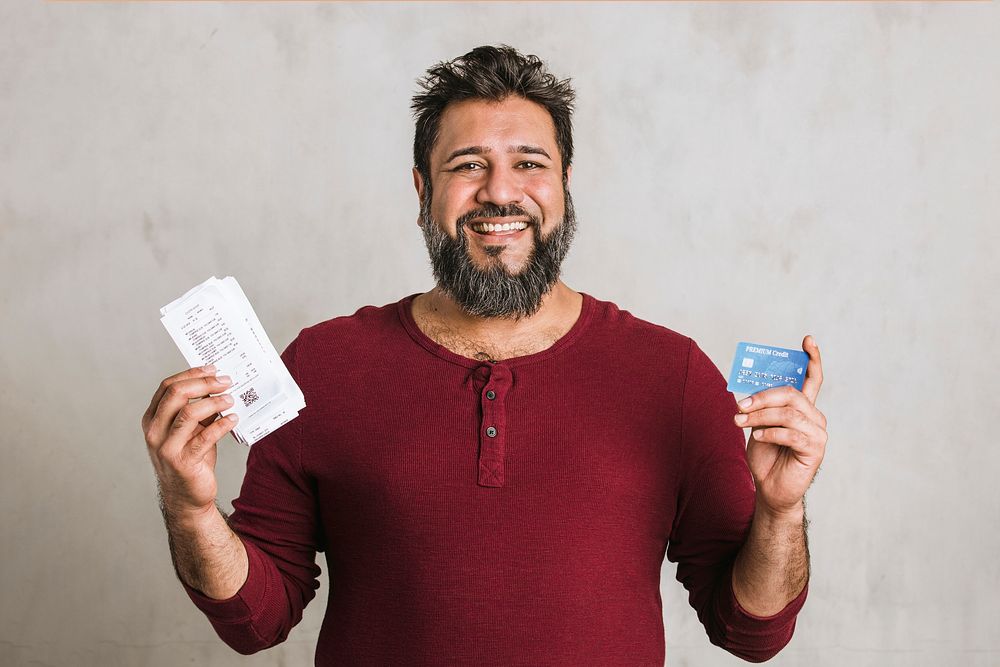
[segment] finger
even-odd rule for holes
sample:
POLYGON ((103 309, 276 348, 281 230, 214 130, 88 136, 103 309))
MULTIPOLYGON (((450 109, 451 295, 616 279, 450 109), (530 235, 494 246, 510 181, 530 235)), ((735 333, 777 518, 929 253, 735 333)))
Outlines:
POLYGON ((815 409, 812 403, 799 391, 791 386, 785 385, 764 390, 747 397, 738 403, 740 412, 747 413, 765 408, 791 406, 805 413, 811 412, 815 409))
POLYGON ((225 417, 221 417, 202 430, 186 444, 183 454, 190 461, 197 461, 203 458, 211 449, 220 440, 238 424, 238 416, 233 412, 225 417))
POLYGON ((801 430, 810 430, 820 427, 819 423, 810 419, 808 415, 793 407, 783 406, 756 410, 746 414, 741 413, 734 416, 734 422, 742 428, 750 428, 760 426, 769 426, 791 428, 801 430))
POLYGON ((155 392, 143 416, 143 424, 144 429, 152 419, 161 400, 164 394, 170 385, 181 380, 200 377, 214 376, 217 368, 213 365, 204 366, 191 368, 171 376, 162 381, 155 392))
POLYGON ((214 416, 233 405, 233 400, 227 393, 218 396, 210 397, 189 403, 180 410, 171 425, 169 434, 163 445, 164 451, 184 446, 195 434, 204 421, 214 424, 214 416))
POLYGON ((821 358, 819 349, 814 339, 811 335, 807 335, 803 340, 802 346, 803 350, 809 355, 809 361, 806 372, 806 377, 803 384, 802 392, 808 399, 814 405, 823 382, 823 375, 821 358))
POLYGON ((211 425, 215 420, 215 416, 233 405, 233 400, 230 394, 221 394, 216 396, 208 397, 189 403, 179 411, 177 416, 171 426, 175 432, 189 428, 193 428, 194 423, 206 422, 211 425))
POLYGON ((825 442, 825 437, 814 433, 812 438, 808 433, 795 429, 775 427, 754 430, 751 437, 758 443, 767 443, 790 448, 795 454, 803 456, 816 456, 821 454, 821 449, 825 442))
MULTIPOLYGON (((170 434, 173 428, 173 424, 179 413, 190 405, 191 400, 222 392, 231 386, 231 380, 225 376, 209 376, 175 381, 167 386, 151 420, 147 433, 147 442, 152 445, 155 441, 161 444, 170 434)), ((196 421, 207 417, 211 412, 203 414, 196 421)))

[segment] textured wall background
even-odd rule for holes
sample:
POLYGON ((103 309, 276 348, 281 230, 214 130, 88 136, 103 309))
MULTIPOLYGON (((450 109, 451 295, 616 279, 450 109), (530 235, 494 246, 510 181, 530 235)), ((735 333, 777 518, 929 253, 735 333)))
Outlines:
MULTIPOLYGON (((158 308, 210 275, 237 275, 279 350, 305 325, 430 288, 411 182, 409 98, 423 69, 481 43, 507 42, 540 55, 579 89, 574 194, 582 228, 566 270, 567 283, 694 337, 722 368, 741 338, 791 346, 813 332, 823 349, 828 381, 819 400, 831 423, 827 460, 809 496, 814 576, 795 638, 774 665, 1000 665, 1000 552, 996 392, 1000 219, 1000 8, 995 4, 628 4, 67 4, 5 0, 0 6, 0 434, 0 663, 7 665, 137 666, 310 664, 325 598, 322 592, 285 646, 245 659, 223 646, 174 580, 138 420, 158 380, 184 365, 158 321, 158 308)), ((727 665, 739 662, 709 645, 667 563, 662 584, 669 665, 727 665)), ((227 439, 220 456, 222 499, 237 494, 246 452, 227 439)))

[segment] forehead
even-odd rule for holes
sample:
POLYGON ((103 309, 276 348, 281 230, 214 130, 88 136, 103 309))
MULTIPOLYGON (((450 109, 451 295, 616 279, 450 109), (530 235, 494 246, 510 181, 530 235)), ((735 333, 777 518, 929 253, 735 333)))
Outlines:
POLYGON ((558 153, 554 123, 548 111, 539 104, 514 95, 500 102, 472 99, 449 104, 442 115, 439 130, 439 134, 431 155, 432 162, 438 161, 455 150, 468 146, 484 146, 498 152, 505 152, 509 146, 524 145, 534 145, 543 148, 555 159, 558 153))

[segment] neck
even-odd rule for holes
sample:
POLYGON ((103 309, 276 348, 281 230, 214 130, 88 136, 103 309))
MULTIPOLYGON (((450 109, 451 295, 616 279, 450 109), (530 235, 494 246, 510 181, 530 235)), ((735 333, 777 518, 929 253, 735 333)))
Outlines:
POLYGON ((579 316, 582 305, 582 295, 572 290, 561 281, 557 282, 543 298, 540 307, 533 315, 519 319, 507 318, 487 318, 470 315, 438 287, 416 298, 412 306, 414 319, 423 332, 440 344, 463 356, 475 357, 484 354, 495 360, 528 354, 547 348, 571 328, 579 316))

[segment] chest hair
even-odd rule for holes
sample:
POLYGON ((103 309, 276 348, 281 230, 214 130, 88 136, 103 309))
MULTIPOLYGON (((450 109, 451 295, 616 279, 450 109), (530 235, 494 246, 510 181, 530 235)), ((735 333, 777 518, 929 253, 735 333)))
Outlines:
POLYGON ((497 361, 534 354, 550 347, 567 332, 556 329, 546 329, 529 336, 519 338, 513 341, 492 341, 468 337, 452 328, 424 315, 416 319, 419 328, 430 338, 453 353, 469 358, 485 361, 497 361))

